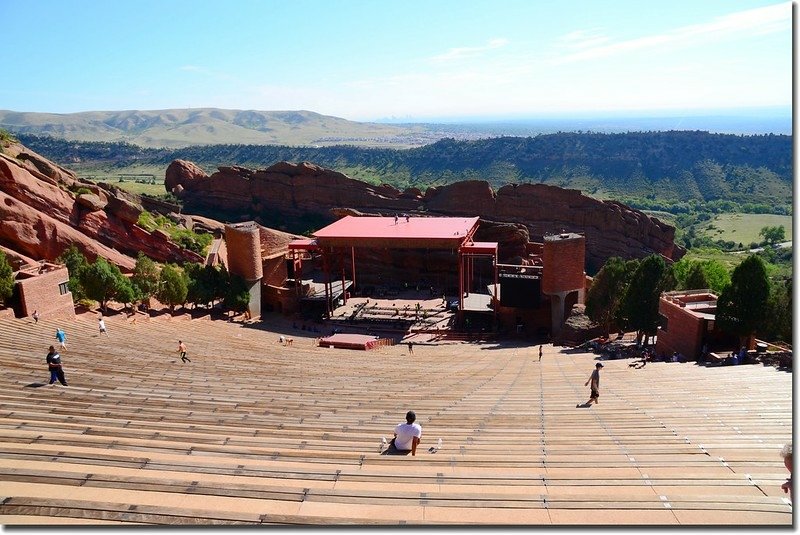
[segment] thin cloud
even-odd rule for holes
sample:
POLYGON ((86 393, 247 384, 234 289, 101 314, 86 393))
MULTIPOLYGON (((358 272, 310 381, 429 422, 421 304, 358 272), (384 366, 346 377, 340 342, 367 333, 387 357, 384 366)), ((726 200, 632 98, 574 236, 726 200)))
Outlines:
POLYGON ((510 42, 506 39, 500 38, 489 40, 486 45, 475 47, 464 47, 452 48, 442 54, 429 58, 434 62, 446 62, 464 59, 479 56, 486 52, 504 47, 510 42))
MULTIPOLYGON (((791 29, 791 5, 784 3, 734 13, 716 18, 707 23, 685 26, 660 34, 638 38, 606 45, 595 46, 554 59, 552 63, 561 64, 602 58, 648 48, 671 46, 681 46, 704 40, 719 40, 731 37, 739 39, 749 36, 762 35, 791 29)), ((562 37, 562 42, 576 41, 581 34, 577 31, 562 37)))
POLYGON ((608 42, 609 38, 596 30, 576 30, 565 35, 560 38, 560 44, 567 48, 574 50, 580 50, 592 47, 596 47, 608 42))

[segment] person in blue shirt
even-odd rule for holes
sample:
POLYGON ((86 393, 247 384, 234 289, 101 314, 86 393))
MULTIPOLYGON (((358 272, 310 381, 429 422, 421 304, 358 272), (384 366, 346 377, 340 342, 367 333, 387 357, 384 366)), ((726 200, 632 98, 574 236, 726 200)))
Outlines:
POLYGON ((61 349, 66 350, 66 335, 64 331, 60 328, 57 328, 55 336, 58 341, 59 341, 61 349))

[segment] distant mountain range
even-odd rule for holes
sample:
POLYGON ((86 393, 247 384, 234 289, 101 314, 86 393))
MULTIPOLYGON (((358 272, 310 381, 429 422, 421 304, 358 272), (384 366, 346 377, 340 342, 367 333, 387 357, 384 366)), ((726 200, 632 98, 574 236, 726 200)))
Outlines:
POLYGON ((696 130, 728 134, 791 134, 791 110, 772 108, 681 114, 677 112, 621 113, 611 116, 580 116, 573 114, 499 119, 490 121, 467 117, 460 121, 420 122, 357 122, 307 111, 262 111, 207 108, 143 111, 100 111, 63 114, 0 110, 0 127, 17 134, 46 136, 73 141, 126 142, 148 148, 181 148, 190 146, 223 144, 240 145, 273 145, 315 147, 346 145, 363 147, 408 148, 430 144, 444 138, 472 140, 506 136, 530 136, 563 132, 620 133, 642 131, 696 130))
POLYGON ((337 144, 356 144, 362 146, 413 146, 435 141, 424 136, 425 128, 415 125, 395 125, 357 122, 307 111, 263 111, 199 108, 195 109, 173 109, 149 111, 101 111, 61 114, 0 110, 0 127, 18 134, 44 135, 74 141, 126 142, 149 148, 176 148, 194 145, 222 144, 327 146, 337 144))

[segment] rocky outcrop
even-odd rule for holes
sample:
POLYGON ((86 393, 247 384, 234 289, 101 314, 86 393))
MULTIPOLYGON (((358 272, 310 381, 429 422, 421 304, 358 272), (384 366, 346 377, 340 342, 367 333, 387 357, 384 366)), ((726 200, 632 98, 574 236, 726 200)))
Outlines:
POLYGON ((556 340, 554 342, 561 345, 572 346, 577 346, 582 344, 587 341, 600 335, 602 331, 602 326, 592 322, 585 312, 585 305, 581 304, 577 304, 572 307, 569 315, 561 329, 556 340))
POLYGON ((18 144, 4 145, 0 154, 0 246, 37 260, 53 261, 73 243, 92 261, 100 255, 127 272, 133 269, 136 256, 140 251, 158 261, 165 262, 202 261, 202 257, 176 244, 167 236, 150 233, 136 224, 142 211, 135 195, 128 194, 112 186, 104 187, 77 179, 71 172, 58 166, 18 144), (88 189, 90 193, 74 194, 80 188, 88 189))
POLYGON ((180 193, 184 190, 183 183, 201 178, 206 178, 208 175, 198 166, 194 163, 182 160, 175 160, 167 168, 165 176, 165 187, 168 192, 180 193), (181 190, 175 191, 176 186, 181 190))
MULTIPOLYGON (((524 239, 540 243, 545 235, 564 231, 585 233, 587 269, 590 273, 597 271, 609 257, 640 258, 655 252, 676 261, 686 252, 674 243, 675 228, 618 202, 594 200, 578 191, 541 184, 506 185, 495 191, 488 182, 475 180, 428 188, 424 193, 414 187, 404 191, 386 185, 376 186, 352 179, 343 174, 308 163, 294 164, 282 162, 262 170, 252 170, 239 167, 224 167, 208 176, 191 163, 178 160, 172 163, 167 170, 170 191, 180 186, 186 212, 205 214, 225 213, 234 218, 258 220, 264 214, 279 214, 286 218, 298 218, 314 214, 333 222, 337 209, 351 209, 362 212, 387 215, 399 212, 445 216, 480 216, 482 233, 497 232, 501 258, 524 256, 524 239)), ((482 234, 477 239, 491 240, 482 234)))

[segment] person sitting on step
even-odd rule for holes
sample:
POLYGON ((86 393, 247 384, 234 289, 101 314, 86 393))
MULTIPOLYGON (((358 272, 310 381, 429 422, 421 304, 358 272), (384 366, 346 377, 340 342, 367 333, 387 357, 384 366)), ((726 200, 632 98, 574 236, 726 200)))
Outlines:
POLYGON ((422 431, 421 426, 415 422, 416 416, 413 411, 408 411, 406 415, 406 423, 399 424, 395 427, 394 434, 394 438, 390 441, 389 446, 383 455, 406 455, 410 454, 415 457, 417 447, 420 442, 422 431))

